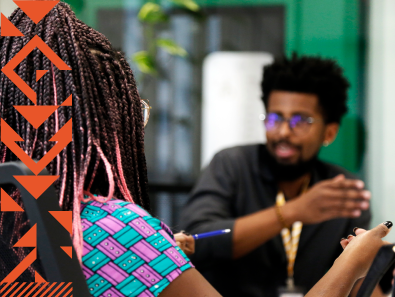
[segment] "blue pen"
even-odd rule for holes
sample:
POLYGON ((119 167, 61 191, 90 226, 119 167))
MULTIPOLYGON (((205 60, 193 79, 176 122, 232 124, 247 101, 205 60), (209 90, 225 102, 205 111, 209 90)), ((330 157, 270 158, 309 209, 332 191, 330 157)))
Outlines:
POLYGON ((209 237, 221 235, 232 232, 231 231, 231 229, 223 229, 225 230, 220 230, 209 232, 203 233, 192 235, 195 240, 196 240, 209 237))

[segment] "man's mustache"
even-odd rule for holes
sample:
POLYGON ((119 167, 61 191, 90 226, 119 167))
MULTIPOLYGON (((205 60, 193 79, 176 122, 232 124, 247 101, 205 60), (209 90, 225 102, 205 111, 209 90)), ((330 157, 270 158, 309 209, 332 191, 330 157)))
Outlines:
POLYGON ((290 142, 286 140, 281 140, 279 141, 271 142, 271 146, 274 148, 278 147, 276 146, 285 145, 290 146, 292 148, 300 151, 302 148, 301 146, 293 144, 290 142))

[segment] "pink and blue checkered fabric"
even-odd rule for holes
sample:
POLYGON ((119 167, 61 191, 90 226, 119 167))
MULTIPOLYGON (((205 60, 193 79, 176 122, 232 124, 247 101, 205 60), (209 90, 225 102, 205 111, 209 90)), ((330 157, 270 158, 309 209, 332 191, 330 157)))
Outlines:
POLYGON ((154 218, 139 206, 131 203, 119 200, 112 200, 104 204, 97 202, 82 203, 81 215, 84 241, 83 258, 83 269, 91 295, 97 297, 151 297, 156 296, 184 271, 194 266, 181 249, 176 244, 169 228, 159 220, 154 218))

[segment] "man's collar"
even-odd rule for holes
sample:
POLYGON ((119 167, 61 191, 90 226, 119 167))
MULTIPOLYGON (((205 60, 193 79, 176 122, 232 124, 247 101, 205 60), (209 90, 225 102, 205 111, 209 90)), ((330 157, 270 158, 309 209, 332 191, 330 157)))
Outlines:
POLYGON ((266 147, 267 146, 263 144, 258 146, 258 158, 257 162, 254 162, 254 171, 264 179, 271 182, 275 181, 275 178, 267 162, 269 157, 270 157, 266 147))

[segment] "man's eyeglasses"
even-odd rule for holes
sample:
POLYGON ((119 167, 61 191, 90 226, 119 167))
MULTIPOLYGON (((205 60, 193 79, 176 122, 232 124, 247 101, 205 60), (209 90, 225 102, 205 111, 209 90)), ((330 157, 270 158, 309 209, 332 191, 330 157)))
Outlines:
POLYGON ((153 108, 149 105, 149 100, 145 99, 141 99, 142 113, 143 114, 144 128, 147 124, 149 119, 150 114, 150 110, 153 108))
POLYGON ((270 113, 263 117, 263 118, 266 129, 269 132, 276 132, 281 127, 284 122, 287 122, 291 131, 296 135, 300 136, 309 132, 311 125, 317 120, 312 117, 309 117, 301 115, 294 115, 290 118, 287 119, 280 115, 276 113, 270 113))

